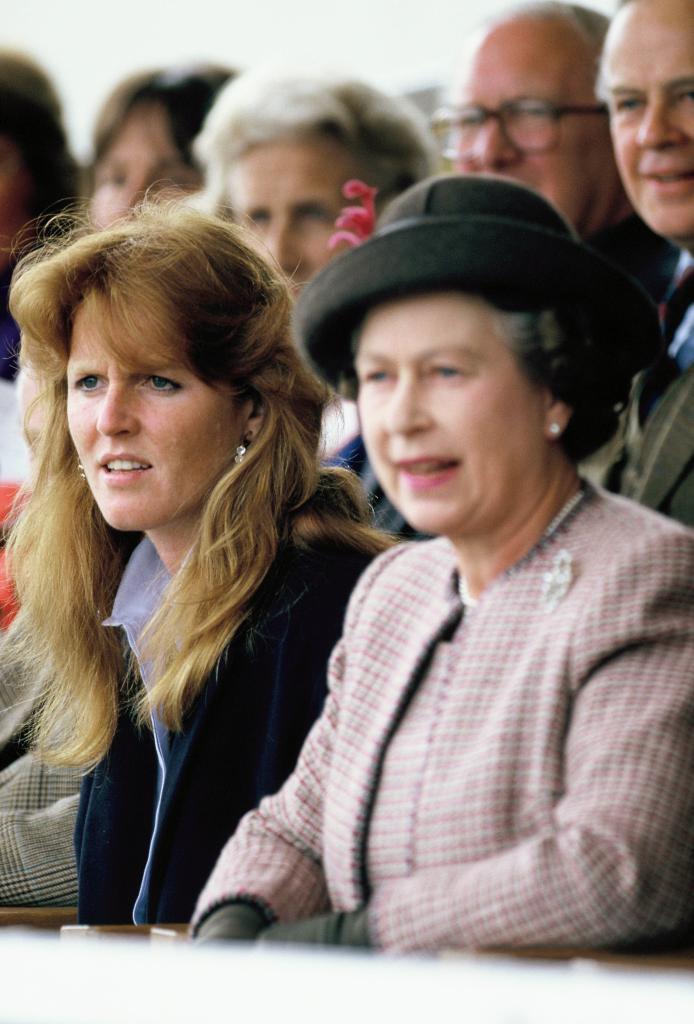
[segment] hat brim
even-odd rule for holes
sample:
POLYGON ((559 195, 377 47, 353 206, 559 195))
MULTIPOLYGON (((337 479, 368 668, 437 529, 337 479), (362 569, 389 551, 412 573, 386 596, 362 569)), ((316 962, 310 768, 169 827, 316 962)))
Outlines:
POLYGON ((354 332, 368 310, 385 301, 423 292, 453 289, 482 296, 502 309, 521 311, 556 307, 568 303, 577 303, 586 314, 594 340, 602 356, 618 362, 631 377, 657 357, 660 341, 657 311, 645 290, 631 277, 588 246, 560 233, 502 216, 468 214, 461 216, 430 216, 397 221, 361 245, 337 257, 311 281, 299 298, 293 319, 296 337, 311 365, 335 387, 352 366, 352 341, 354 332))

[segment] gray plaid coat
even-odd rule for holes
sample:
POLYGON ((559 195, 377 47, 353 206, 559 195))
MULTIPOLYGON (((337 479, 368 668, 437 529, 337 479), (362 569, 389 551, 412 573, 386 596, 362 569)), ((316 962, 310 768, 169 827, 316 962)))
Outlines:
MULTIPOLYGON (((81 778, 78 770, 45 767, 30 754, 25 754, 0 772, 0 905, 75 905, 77 901, 77 885, 73 838, 81 778)), ((34 702, 34 694, 14 666, 6 662, 0 665, 0 749, 8 743, 25 724, 34 702)))
POLYGON ((462 615, 453 549, 445 539, 396 547, 378 558, 360 580, 349 606, 343 638, 332 656, 329 700, 285 786, 246 817, 224 850, 198 904, 195 920, 237 897, 256 900, 282 920, 369 905, 369 930, 376 945, 391 950, 540 945, 602 946, 686 932, 694 923, 694 532, 623 499, 592 490, 559 529, 487 588, 476 607, 462 615))

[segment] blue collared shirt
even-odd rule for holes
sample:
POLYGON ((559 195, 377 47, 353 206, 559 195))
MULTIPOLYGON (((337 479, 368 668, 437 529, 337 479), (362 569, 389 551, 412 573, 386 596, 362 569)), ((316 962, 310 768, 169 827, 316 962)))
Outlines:
MULTIPOLYGON (((681 373, 694 363, 694 303, 687 310, 673 337, 668 349, 669 355, 677 362, 681 373)), ((690 267, 694 265, 694 256, 686 250, 682 250, 673 279, 677 282, 690 267)))
MULTIPOLYGON (((145 537, 134 550, 127 564, 117 591, 111 616, 103 621, 103 625, 122 628, 131 650, 137 661, 145 687, 150 690, 154 683, 152 676, 152 665, 143 657, 140 644, 143 631, 159 607, 165 589, 171 578, 151 541, 145 537)), ((144 923, 149 886, 152 856, 157 829, 169 750, 169 740, 167 730, 154 712, 152 718, 154 740, 158 764, 156 796, 151 837, 148 855, 139 892, 133 910, 133 920, 135 924, 144 923)))

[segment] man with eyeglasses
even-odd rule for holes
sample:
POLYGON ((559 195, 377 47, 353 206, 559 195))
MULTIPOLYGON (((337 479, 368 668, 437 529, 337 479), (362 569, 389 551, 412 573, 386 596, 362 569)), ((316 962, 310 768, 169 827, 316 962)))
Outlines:
POLYGON ((464 173, 504 175, 534 188, 559 207, 581 236, 640 279, 657 300, 664 294, 676 257, 671 245, 652 233, 634 213, 621 183, 612 151, 606 106, 596 98, 596 81, 600 51, 610 21, 601 13, 580 5, 547 2, 522 4, 487 22, 468 39, 451 94, 452 103, 438 112, 433 122, 442 153, 451 168, 464 173))
POLYGON ((613 139, 618 163, 630 199, 649 227, 679 246, 680 256, 662 312, 666 346, 660 362, 642 381, 631 412, 624 463, 619 484, 622 492, 694 527, 694 0, 621 0, 607 37, 601 72, 601 88, 608 100, 613 139))

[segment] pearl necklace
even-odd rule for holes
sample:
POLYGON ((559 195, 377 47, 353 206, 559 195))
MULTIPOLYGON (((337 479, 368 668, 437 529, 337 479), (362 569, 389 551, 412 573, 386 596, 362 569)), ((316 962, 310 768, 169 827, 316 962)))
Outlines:
MULTIPOLYGON (((572 496, 552 519, 535 547, 547 541, 577 506, 585 494, 583 487, 579 487, 578 491, 572 496)), ((472 596, 469 591, 466 578, 460 575, 458 582, 458 592, 461 602, 465 608, 473 609, 478 603, 479 599, 472 596)))

